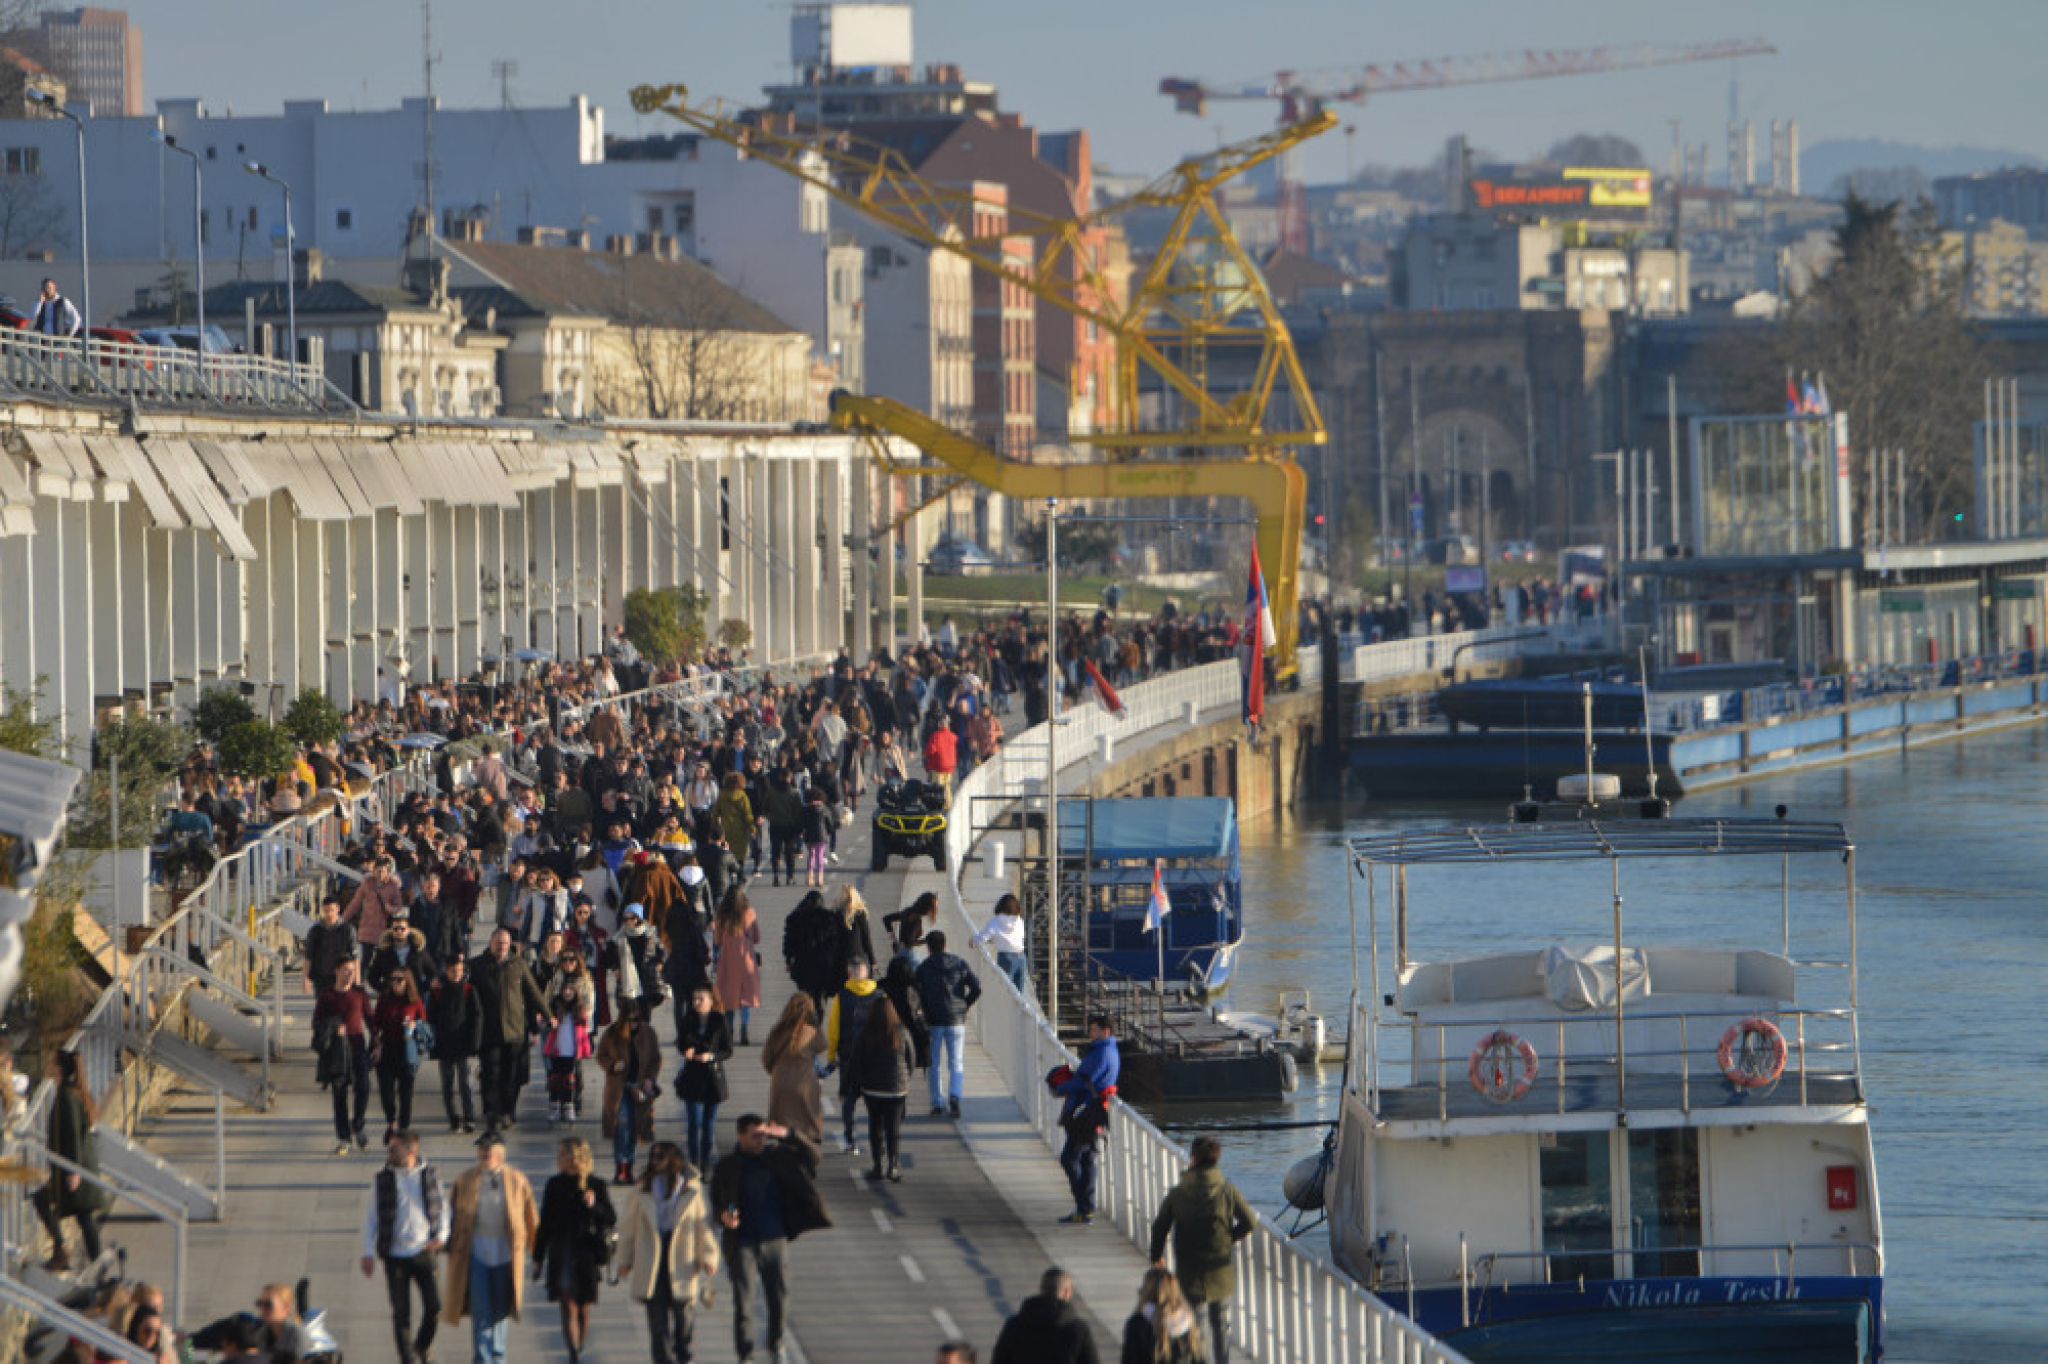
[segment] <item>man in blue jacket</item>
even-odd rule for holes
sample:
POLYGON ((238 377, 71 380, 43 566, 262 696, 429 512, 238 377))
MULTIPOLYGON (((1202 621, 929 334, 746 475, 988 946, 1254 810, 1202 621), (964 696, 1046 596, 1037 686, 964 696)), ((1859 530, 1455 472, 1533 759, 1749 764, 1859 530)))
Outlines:
POLYGON ((1120 1072, 1120 1055, 1111 1017, 1097 1013, 1086 1020, 1090 1043, 1077 1069, 1053 1089, 1065 1099, 1060 1121, 1065 1137, 1059 1160, 1068 1179, 1075 1204, 1074 1211, 1060 1220, 1067 1224, 1088 1224, 1094 1220, 1097 1157, 1100 1137, 1108 1122, 1107 1102, 1114 1096, 1120 1072))
POLYGON ((930 1039, 930 1061, 928 1072, 933 1116, 959 1117, 964 1078, 964 1052, 965 1024, 968 1012, 982 992, 978 979, 964 960, 947 952, 944 932, 933 931, 924 938, 928 956, 915 970, 930 1039), (944 1087, 950 1070, 950 1101, 944 1087))

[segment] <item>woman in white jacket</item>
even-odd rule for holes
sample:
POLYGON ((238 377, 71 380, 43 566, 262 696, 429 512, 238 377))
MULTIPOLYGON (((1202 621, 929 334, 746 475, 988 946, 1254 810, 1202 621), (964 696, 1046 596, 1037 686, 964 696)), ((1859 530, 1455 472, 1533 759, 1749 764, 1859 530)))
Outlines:
POLYGON ((700 1294, 711 1286, 719 1269, 719 1242, 703 1183, 673 1142, 657 1142, 651 1147, 648 1166, 626 1208, 621 1225, 616 1275, 646 1311, 654 1364, 673 1364, 692 1338, 692 1316, 700 1294))

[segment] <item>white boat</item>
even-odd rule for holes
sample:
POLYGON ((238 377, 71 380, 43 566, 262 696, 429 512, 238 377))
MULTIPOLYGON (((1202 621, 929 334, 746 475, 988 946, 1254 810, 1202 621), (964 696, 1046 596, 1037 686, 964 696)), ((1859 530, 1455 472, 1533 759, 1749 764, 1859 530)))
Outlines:
POLYGON ((1584 811, 1551 820, 1394 833, 1350 842, 1359 911, 1370 921, 1370 988, 1353 1020, 1339 1127, 1325 1189, 1334 1259, 1348 1272, 1473 1360, 1629 1359, 1864 1360, 1881 1356, 1883 1251, 1857 1028, 1854 850, 1840 825, 1776 820, 1606 819, 1584 811), (1410 939, 1428 920, 1410 905, 1411 880, 1475 893, 1498 877, 1499 949, 1430 962, 1413 954, 1410 939), (1623 869, 1652 881, 1667 907, 1650 935, 1624 915, 1623 869), (1583 938, 1514 945, 1538 911, 1583 938), (1806 858, 1840 863, 1839 911, 1832 864, 1816 896, 1806 858), (1733 943, 1705 943, 1740 922, 1733 943))

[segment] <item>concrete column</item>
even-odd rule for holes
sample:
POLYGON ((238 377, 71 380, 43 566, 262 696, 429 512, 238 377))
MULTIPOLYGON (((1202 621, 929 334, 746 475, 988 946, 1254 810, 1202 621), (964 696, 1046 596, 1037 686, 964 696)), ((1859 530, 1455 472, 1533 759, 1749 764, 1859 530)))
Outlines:
POLYGON ((792 535, 788 551, 794 560, 795 571, 789 575, 793 586, 794 626, 793 652, 799 656, 814 654, 821 648, 821 620, 835 615, 838 581, 823 570, 824 556, 819 542, 820 470, 814 453, 785 462, 795 485, 792 503, 792 535))
POLYGON ((425 683, 430 679, 430 660, 433 649, 433 622, 432 579, 435 506, 429 504, 418 514, 404 519, 402 549, 405 576, 402 590, 405 602, 405 643, 410 663, 409 682, 425 683))
POLYGON ((320 683, 328 696, 337 699, 351 695, 351 642, 354 631, 354 602, 358 587, 356 573, 361 558, 355 551, 361 520, 353 517, 327 527, 327 551, 321 574, 327 613, 319 675, 320 683))
POLYGON ((566 477, 551 488, 551 515, 554 523, 552 570, 555 643, 552 647, 557 658, 569 658, 577 655, 576 610, 576 529, 574 517, 574 489, 566 477))
POLYGON ((194 604, 196 683, 202 690, 219 682, 223 673, 222 581, 225 546, 211 534, 193 536, 195 549, 191 584, 194 604))
POLYGON ((690 572, 706 597, 706 617, 716 619, 729 610, 725 546, 728 538, 722 510, 721 483, 721 461, 714 457, 707 457, 699 446, 690 456, 695 494, 695 565, 690 572))
POLYGON ((604 634, 604 584, 607 548, 603 534, 602 498, 605 490, 597 487, 574 489, 576 540, 575 580, 576 636, 578 656, 586 656, 601 650, 604 634))
MULTIPOLYGON (((90 579, 93 632, 93 654, 97 677, 94 687, 102 695, 119 696, 127 686, 126 635, 122 597, 125 552, 123 518, 128 509, 124 498, 87 503, 92 559, 90 579)), ((102 483, 100 491, 125 494, 125 486, 102 483)))
POLYGON ((679 486, 678 469, 672 459, 660 482, 646 485, 645 494, 650 506, 657 514, 650 518, 644 586, 654 589, 680 585, 688 576, 682 565, 687 551, 681 540, 690 532, 686 523, 694 504, 685 501, 679 486))
POLYGON ((330 528, 326 523, 295 518, 294 527, 296 573, 291 586, 296 598, 295 611, 296 638, 293 653, 273 680, 282 685, 284 699, 295 696, 299 690, 325 682, 323 659, 327 635, 326 620, 327 598, 321 589, 328 564, 327 546, 330 528))
POLYGON ((461 507, 453 510, 453 550, 450 561, 453 606, 455 677, 467 677, 480 667, 484 643, 482 625, 479 509, 472 507, 461 507))
MULTIPOLYGON (((277 676, 282 655, 289 652, 290 607, 284 570, 289 563, 289 539, 281 527, 289 516, 282 493, 252 504, 248 521, 251 539, 260 556, 250 582, 248 676, 260 682, 277 676)), ((165 532, 148 531, 145 550, 164 537, 165 532)))
POLYGON ((777 506, 773 461, 763 452, 756 452, 747 460, 749 473, 748 561, 749 569, 748 615, 756 640, 764 643, 763 661, 777 661, 789 658, 789 611, 778 603, 777 579, 786 575, 776 572, 776 561, 787 543, 786 535, 778 537, 778 528, 787 523, 781 512, 787 509, 787 497, 777 506))
POLYGON ((602 627, 597 641, 600 648, 612 627, 623 620, 623 600, 632 563, 631 544, 636 535, 644 533, 644 526, 634 524, 645 520, 627 504, 628 490, 623 477, 619 485, 595 489, 599 518, 598 536, 601 591, 602 627))
MULTIPOLYGON (((878 569, 885 574, 889 565, 890 547, 885 537, 876 538, 872 491, 873 475, 867 461, 856 451, 846 463, 844 478, 850 497, 850 512, 833 518, 842 528, 851 553, 852 573, 851 650, 856 661, 865 662, 875 650, 876 588, 878 569)), ((836 476, 831 486, 838 489, 841 480, 836 476)))
POLYGON ((504 512, 500 507, 490 506, 478 510, 478 568, 480 579, 479 631, 482 651, 485 655, 502 659, 517 643, 508 645, 505 613, 504 512))
POLYGON ((9 688, 25 691, 33 688, 38 674, 34 606, 37 596, 35 535, 0 536, 0 580, 9 585, 0 594, 0 679, 9 688))
MULTIPOLYGON (((247 678, 247 606, 248 584, 253 568, 248 562, 224 556, 219 563, 217 578, 220 631, 219 636, 219 671, 222 676, 239 680, 247 678)), ((248 508, 246 504, 235 512, 246 533, 248 526, 248 508)))
POLYGON ((169 537, 170 562, 163 627, 167 633, 169 648, 169 677, 178 706, 188 707, 195 703, 198 695, 196 584, 198 554, 213 551, 201 545, 202 532, 189 528, 171 533, 169 537))
POLYGON ((904 569, 907 581, 908 611, 902 633, 905 639, 913 643, 923 636, 925 611, 923 573, 925 515, 921 513, 904 523, 904 542, 905 548, 904 569))
POLYGON ((433 613, 432 654, 434 661, 432 676, 437 680, 460 676, 457 640, 458 606, 456 592, 458 580, 456 510, 440 504, 430 511, 433 522, 431 609, 433 613))
POLYGON ((378 696, 381 671, 389 672, 394 666, 391 656, 408 644, 408 599, 404 585, 405 547, 408 521, 418 518, 404 518, 395 510, 387 509, 377 512, 374 574, 375 590, 375 637, 371 643, 372 658, 369 672, 373 702, 378 696))
POLYGON ((68 733, 72 722, 67 710, 73 701, 69 665, 67 630, 70 614, 64 601, 65 583, 63 568, 63 503, 58 495, 40 489, 33 508, 35 534, 28 539, 32 561, 31 589, 32 631, 34 642, 33 671, 27 675, 26 686, 35 686, 39 678, 43 688, 37 708, 39 715, 62 714, 68 733))
MULTIPOLYGON (((106 575, 117 583, 122 639, 121 684, 124 690, 135 691, 148 698, 153 677, 150 668, 151 613, 148 577, 150 545, 161 534, 149 527, 147 510, 132 502, 119 508, 120 541, 118 569, 106 575)), ((262 550, 264 539, 253 535, 254 543, 262 550)))

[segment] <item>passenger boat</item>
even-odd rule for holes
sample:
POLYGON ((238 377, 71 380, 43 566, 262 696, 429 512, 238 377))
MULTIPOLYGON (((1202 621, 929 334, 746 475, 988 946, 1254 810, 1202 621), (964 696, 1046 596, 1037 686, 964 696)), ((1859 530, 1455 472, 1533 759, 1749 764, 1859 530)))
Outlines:
POLYGON ((1361 837, 1349 844, 1358 912, 1369 921, 1369 994, 1354 1011, 1341 1112, 1323 1183, 1333 1256, 1345 1270, 1471 1359, 1868 1360, 1882 1355, 1882 1240, 1857 1025, 1854 848, 1840 825, 1779 820, 1612 818, 1591 807, 1551 818, 1524 804, 1513 822, 1361 837), (1512 945, 1425 961, 1410 943, 1428 921, 1410 906, 1411 890, 1446 894, 1445 931, 1482 943, 1489 914, 1512 945), (1636 889, 1645 906, 1625 912, 1623 866, 1636 889))
POLYGON ((1114 976, 1136 981, 1185 980, 1203 997, 1220 993, 1227 984, 1243 931, 1238 833, 1233 802, 1223 797, 1137 797, 1133 798, 1063 798, 1060 803, 1060 840, 1065 887, 1084 890, 1086 909, 1086 950, 1091 963, 1114 976), (1146 930, 1155 866, 1170 907, 1162 937, 1146 930))

